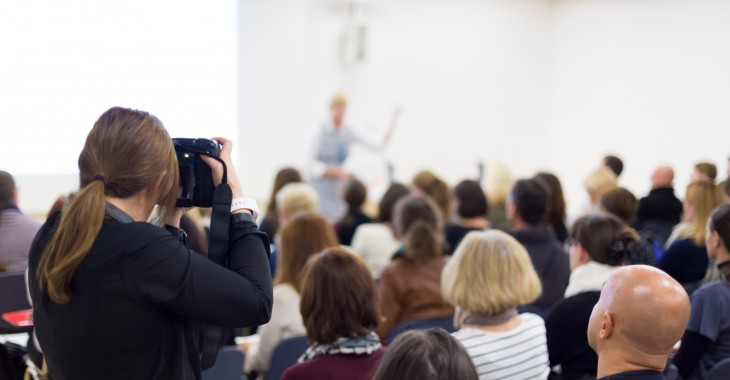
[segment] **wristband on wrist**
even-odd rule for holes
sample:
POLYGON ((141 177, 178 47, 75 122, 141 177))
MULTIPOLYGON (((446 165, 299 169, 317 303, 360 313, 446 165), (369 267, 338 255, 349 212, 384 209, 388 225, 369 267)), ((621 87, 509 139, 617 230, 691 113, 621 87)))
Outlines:
POLYGON ((245 197, 240 198, 233 198, 231 205, 231 213, 237 210, 244 209, 250 210, 254 217, 257 218, 259 214, 259 211, 257 203, 253 198, 245 197))

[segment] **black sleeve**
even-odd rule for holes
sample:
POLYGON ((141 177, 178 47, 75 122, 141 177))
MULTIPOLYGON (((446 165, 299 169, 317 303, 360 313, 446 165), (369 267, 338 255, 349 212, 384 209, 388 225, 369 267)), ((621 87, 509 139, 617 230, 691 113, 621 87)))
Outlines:
POLYGON ((694 331, 685 331, 679 350, 672 360, 677 367, 679 373, 683 378, 687 379, 694 371, 698 367, 700 359, 703 355, 711 342, 710 339, 694 331))
POLYGON ((236 222, 231 224, 229 238, 228 268, 224 268, 186 248, 177 237, 160 230, 161 235, 138 252, 131 254, 123 269, 124 286, 134 301, 146 304, 159 305, 185 317, 221 326, 240 327, 264 324, 270 319, 273 296, 270 270, 268 266, 268 241, 264 233, 260 233, 254 222, 236 222))
POLYGON ((681 241, 676 241, 668 248, 660 258, 657 263, 657 267, 671 276, 676 279, 676 275, 684 265, 682 261, 683 256, 687 256, 682 254, 681 241))
POLYGON ((569 328, 572 324, 569 312, 565 307, 566 305, 565 300, 557 304, 550 313, 545 320, 546 330, 547 345, 549 357, 549 362, 551 367, 562 363, 565 358, 567 349, 572 341, 573 330, 569 328))

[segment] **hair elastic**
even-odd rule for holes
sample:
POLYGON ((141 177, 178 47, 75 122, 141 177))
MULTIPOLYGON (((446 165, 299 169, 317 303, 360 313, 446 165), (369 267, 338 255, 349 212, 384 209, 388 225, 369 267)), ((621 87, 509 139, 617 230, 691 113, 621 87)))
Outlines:
POLYGON ((97 175, 92 178, 91 182, 96 181, 102 181, 106 187, 107 183, 107 180, 105 176, 101 175, 97 175))

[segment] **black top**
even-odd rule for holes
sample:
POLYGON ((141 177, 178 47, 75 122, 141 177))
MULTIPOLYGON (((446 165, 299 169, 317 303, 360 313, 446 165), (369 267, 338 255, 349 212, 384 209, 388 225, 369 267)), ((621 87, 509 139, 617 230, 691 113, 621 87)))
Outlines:
POLYGON ((667 188, 659 188, 651 190, 649 194, 645 197, 640 199, 637 220, 637 225, 640 225, 646 221, 654 219, 659 220, 665 220, 673 222, 674 224, 679 223, 683 210, 682 202, 675 196, 673 187, 667 188))
POLYGON ((270 242, 272 243, 275 241, 275 237, 277 232, 277 226, 274 225, 274 220, 277 218, 276 215, 272 215, 268 213, 264 215, 259 226, 260 231, 267 234, 270 242))
POLYGON ((594 377, 597 372, 598 357, 589 345, 586 333, 593 308, 600 298, 600 291, 592 291, 578 294, 567 298, 557 304, 546 319, 546 333, 549 356, 550 366, 561 365, 562 370, 561 379, 568 380, 579 379, 587 375, 594 377))
POLYGON ((532 260, 533 265, 541 280, 543 291, 539 299, 534 302, 531 309, 525 309, 544 316, 556 303, 562 299, 570 277, 569 258, 555 237, 551 227, 546 224, 542 224, 523 231, 513 231, 512 235, 526 248, 532 260))
POLYGON ((267 255, 269 242, 252 221, 235 221, 231 223, 229 237, 228 270, 187 249, 172 232, 147 223, 105 220, 93 246, 76 270, 70 282, 71 301, 63 305, 55 303, 39 288, 36 273, 41 255, 59 218, 57 213, 42 226, 30 250, 29 273, 29 286, 34 305, 35 331, 54 379, 200 379, 200 370, 197 355, 187 342, 194 342, 192 320, 221 326, 238 327, 263 324, 269 320, 272 306, 272 287, 267 255))
POLYGON ((633 371, 610 375, 597 380, 619 380, 623 379, 638 380, 665 380, 664 376, 661 372, 650 370, 644 370, 640 371, 633 371))
POLYGON ((446 242, 448 246, 448 254, 452 254, 456 249, 458 245, 465 236, 467 234, 472 231, 478 231, 483 230, 482 228, 470 227, 465 227, 457 224, 449 223, 444 228, 444 233, 446 242))
POLYGON ((706 247, 702 246, 697 246, 692 239, 688 239, 676 240, 666 251, 657 263, 657 267, 671 276, 678 282, 683 285, 696 283, 704 279, 709 263, 706 247))
POLYGON ((361 212, 356 212, 358 213, 348 215, 338 222, 334 226, 340 244, 345 245, 350 245, 356 229, 359 225, 372 222, 373 219, 361 212))

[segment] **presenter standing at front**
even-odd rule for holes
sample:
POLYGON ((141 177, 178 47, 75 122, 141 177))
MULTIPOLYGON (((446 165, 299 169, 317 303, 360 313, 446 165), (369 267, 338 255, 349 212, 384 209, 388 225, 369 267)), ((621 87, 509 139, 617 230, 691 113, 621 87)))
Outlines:
POLYGON ((320 212, 332 223, 338 219, 346 210, 346 206, 341 197, 342 187, 353 174, 343 167, 349 155, 351 144, 356 143, 378 152, 382 150, 389 140, 395 127, 399 112, 399 107, 394 110, 388 130, 381 145, 373 144, 357 135, 351 127, 345 123, 344 118, 347 102, 345 95, 337 93, 332 96, 330 104, 330 118, 321 125, 315 137, 312 153, 310 153, 312 160, 310 167, 311 183, 318 193, 320 198, 320 212))

